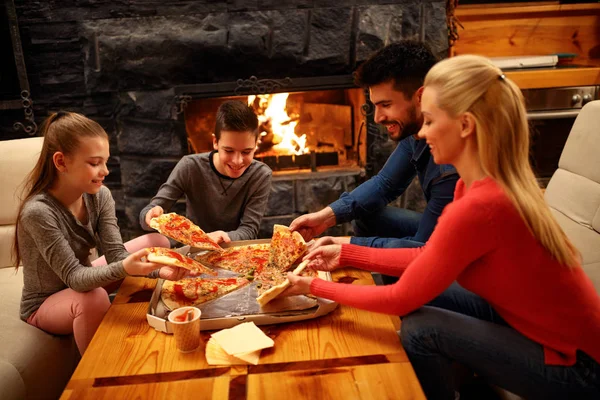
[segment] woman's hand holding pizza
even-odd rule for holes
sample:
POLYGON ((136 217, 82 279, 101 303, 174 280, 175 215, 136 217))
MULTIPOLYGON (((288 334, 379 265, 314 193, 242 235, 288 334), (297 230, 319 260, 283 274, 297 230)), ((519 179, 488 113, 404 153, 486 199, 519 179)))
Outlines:
POLYGON ((318 270, 325 271, 332 271, 339 268, 339 262, 341 251, 341 244, 331 244, 329 245, 321 246, 313 248, 307 255, 303 257, 303 260, 310 260, 308 267, 318 270))
POLYGON ((178 280, 189 274, 191 271, 183 268, 168 266, 146 261, 145 258, 148 254, 148 249, 145 248, 131 254, 123 260, 123 267, 128 275, 137 276, 147 276, 153 271, 159 269, 159 276, 164 279, 174 280, 178 280))
POLYGON ((163 208, 160 206, 156 206, 152 208, 146 213, 145 220, 146 225, 150 226, 150 222, 152 218, 157 217, 163 214, 164 212, 163 208))
POLYGON ((221 243, 230 243, 231 241, 227 233, 221 230, 217 231, 216 231, 208 233, 207 234, 212 240, 218 244, 221 243))
POLYGON ((308 277, 304 277, 288 272, 287 278, 291 284, 286 290, 281 293, 280 297, 284 297, 310 293, 310 287, 313 279, 316 278, 308 277))

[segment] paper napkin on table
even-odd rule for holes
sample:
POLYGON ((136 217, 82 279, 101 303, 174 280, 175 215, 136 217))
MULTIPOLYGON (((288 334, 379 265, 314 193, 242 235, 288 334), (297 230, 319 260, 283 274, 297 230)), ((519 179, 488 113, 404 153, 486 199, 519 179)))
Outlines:
POLYGON ((214 338, 210 338, 206 346, 206 359, 209 365, 243 365, 250 364, 257 365, 260 355, 261 350, 257 350, 249 353, 241 353, 236 356, 227 354, 214 338))
POLYGON ((265 334, 252 322, 247 322, 232 328, 222 330, 213 334, 206 347, 206 355, 208 364, 217 363, 222 363, 220 365, 239 364, 250 363, 256 365, 262 349, 274 346, 274 341, 265 334))

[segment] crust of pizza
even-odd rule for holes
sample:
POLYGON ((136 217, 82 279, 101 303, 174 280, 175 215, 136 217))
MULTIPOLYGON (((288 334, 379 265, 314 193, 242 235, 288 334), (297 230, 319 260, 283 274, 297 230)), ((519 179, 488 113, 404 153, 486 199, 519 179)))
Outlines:
MULTIPOLYGON (((286 278, 283 282, 277 285, 272 287, 264 292, 256 299, 259 305, 263 307, 268 303, 277 297, 291 285, 291 282, 286 278)), ((292 273, 296 275, 301 274, 308 264, 310 262, 307 260, 299 264, 299 265, 292 273)))
POLYGON ((149 253, 146 257, 148 261, 164 265, 183 268, 204 274, 217 275, 217 272, 207 267, 193 259, 185 256, 173 250, 159 247, 151 247, 147 249, 149 253))
POLYGON ((161 292, 161 298, 166 307, 172 310, 185 306, 197 306, 207 302, 221 297, 245 286, 250 282, 246 279, 242 278, 219 278, 213 279, 185 278, 178 281, 164 281, 161 292))
POLYGON ((271 247, 269 261, 269 265, 270 265, 282 271, 288 270, 307 250, 307 246, 302 236, 297 231, 291 232, 287 226, 275 224, 273 228, 273 234, 271 242, 271 247))

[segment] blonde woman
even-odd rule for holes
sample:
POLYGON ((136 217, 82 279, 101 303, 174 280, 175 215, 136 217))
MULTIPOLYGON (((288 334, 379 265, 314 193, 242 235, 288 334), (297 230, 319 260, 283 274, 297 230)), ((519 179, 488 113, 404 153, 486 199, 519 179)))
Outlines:
POLYGON ((478 56, 459 56, 437 63, 426 76, 422 101, 424 123, 419 135, 426 140, 436 163, 454 165, 461 178, 457 184, 454 201, 447 206, 426 246, 418 249, 372 249, 350 245, 327 245, 314 248, 306 257, 315 269, 330 270, 347 265, 401 277, 397 283, 389 286, 357 286, 289 275, 292 286, 286 294, 309 293, 363 309, 403 316, 401 339, 426 395, 429 399, 455 399, 455 363, 460 364, 490 382, 529 399, 572 398, 600 398, 600 299, 591 282, 580 266, 579 255, 550 213, 529 164, 529 134, 523 97, 518 87, 486 59, 478 56))

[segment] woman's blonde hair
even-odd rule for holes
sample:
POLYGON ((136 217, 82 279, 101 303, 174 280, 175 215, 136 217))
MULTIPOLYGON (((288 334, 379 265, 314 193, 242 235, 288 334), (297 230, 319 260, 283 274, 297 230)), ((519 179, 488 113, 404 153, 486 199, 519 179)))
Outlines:
POLYGON ((39 193, 48 189, 55 180, 57 173, 53 160, 53 156, 58 150, 67 156, 75 153, 83 137, 101 137, 108 140, 108 136, 102 127, 94 121, 80 114, 62 111, 51 115, 41 124, 40 131, 44 138, 40 156, 35 166, 25 180, 23 187, 24 195, 18 211, 15 229, 15 234, 13 246, 14 265, 17 269, 21 261, 21 255, 19 251, 18 232, 22 210, 26 202, 39 193))
POLYGON ((502 71, 491 63, 487 58, 473 55, 461 55, 441 61, 430 70, 425 79, 424 87, 434 87, 437 92, 437 105, 451 116, 456 117, 466 112, 472 113, 475 120, 478 152, 484 172, 495 180, 500 185, 516 207, 524 222, 535 237, 551 254, 560 263, 573 267, 579 265, 579 254, 555 220, 544 199, 529 161, 529 130, 523 95, 517 85, 505 76, 502 71))

